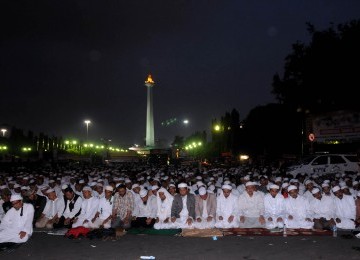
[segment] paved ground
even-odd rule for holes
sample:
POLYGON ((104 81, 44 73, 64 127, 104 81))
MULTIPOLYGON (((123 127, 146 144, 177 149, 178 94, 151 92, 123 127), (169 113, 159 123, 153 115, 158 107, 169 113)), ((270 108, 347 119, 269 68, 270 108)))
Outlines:
POLYGON ((63 237, 39 232, 35 232, 30 240, 13 251, 0 253, 0 259, 42 259, 46 260, 55 259, 74 259, 78 260, 85 259, 126 259, 133 260, 140 259, 140 256, 155 256, 157 260, 168 259, 202 259, 206 260, 217 259, 281 259, 329 259, 339 260, 360 259, 360 240, 354 237, 344 238, 343 233, 339 233, 338 238, 317 236, 277 237, 256 236, 252 237, 220 237, 216 240, 209 238, 200 238, 160 235, 141 235, 127 234, 114 241, 90 240, 86 238, 79 240, 73 240, 63 237))

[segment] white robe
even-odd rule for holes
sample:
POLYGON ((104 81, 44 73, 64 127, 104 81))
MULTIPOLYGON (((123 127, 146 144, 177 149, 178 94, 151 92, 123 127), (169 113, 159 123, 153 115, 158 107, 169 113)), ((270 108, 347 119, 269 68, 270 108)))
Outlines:
POLYGON ((156 198, 157 196, 157 215, 156 215, 159 220, 160 221, 154 224, 154 229, 169 229, 174 228, 174 224, 171 221, 171 209, 173 200, 173 196, 165 189, 164 188, 160 188, 157 193, 156 198), (159 192, 163 192, 166 198, 163 201, 159 196, 159 192), (168 217, 168 223, 164 223, 164 222, 168 217))
MULTIPOLYGON (((113 195, 109 200, 104 197, 102 197, 99 201, 98 209, 97 212, 99 212, 99 215, 94 222, 92 222, 88 225, 92 228, 99 228, 103 223, 112 213, 112 210, 114 198, 113 195)), ((104 226, 106 229, 111 227, 111 219, 105 223, 104 226)))
POLYGON ((238 210, 237 203, 237 197, 231 194, 226 198, 225 197, 222 192, 217 198, 217 203, 216 216, 215 227, 218 228, 234 228, 239 226, 238 210), (234 216, 233 221, 229 223, 227 219, 231 216, 234 216), (219 219, 220 215, 223 219, 221 220, 219 219))
POLYGON ((18 210, 12 207, 5 215, 0 225, 0 243, 10 242, 17 243, 23 243, 27 241, 31 236, 33 232, 33 226, 32 224, 34 216, 34 208, 32 204, 24 203, 21 217, 21 208, 18 210), (22 231, 26 232, 26 235, 21 240, 19 234, 22 231))
POLYGON ((343 195, 343 196, 342 200, 336 197, 335 200, 335 217, 340 219, 342 223, 336 223, 336 226, 341 229, 353 229, 355 228, 355 224, 353 220, 355 219, 356 215, 356 210, 355 201, 352 196, 348 195, 343 195))
POLYGON ((295 199, 290 196, 286 199, 285 200, 285 210, 286 216, 285 223, 288 228, 295 228, 312 229, 314 224, 313 221, 308 221, 304 220, 307 218, 311 218, 310 213, 309 204, 308 200, 300 195, 298 195, 296 199, 295 199), (290 220, 289 218, 290 215, 294 218, 290 220))
POLYGON ((282 228, 284 223, 285 207, 285 200, 283 196, 279 193, 273 198, 270 193, 269 193, 264 196, 264 205, 265 211, 264 215, 266 222, 266 228, 270 229, 277 228, 282 228), (278 217, 283 219, 283 221, 281 222, 277 222, 278 217), (268 218, 272 217, 272 221, 269 221, 268 218))
POLYGON ((72 228, 76 227, 81 226, 88 228, 90 227, 91 220, 93 219, 98 209, 99 201, 99 199, 94 197, 90 197, 89 199, 84 199, 82 202, 81 208, 81 212, 76 221, 72 224, 72 228), (84 221, 87 220, 87 221, 85 224, 84 221))
POLYGON ((335 199, 330 196, 322 196, 321 200, 314 198, 310 201, 310 214, 312 219, 316 219, 325 218, 326 220, 330 220, 330 219, 335 217, 335 199))
POLYGON ((196 216, 196 219, 194 223, 194 228, 201 229, 210 229, 215 227, 215 220, 214 216, 210 216, 213 217, 211 221, 208 221, 207 219, 209 216, 209 214, 207 210, 207 200, 200 199, 203 204, 203 209, 202 216, 196 216), (201 222, 198 222, 197 219, 200 218, 201 220, 201 222))
POLYGON ((242 224, 241 220, 239 223, 239 227, 246 228, 264 227, 264 225, 259 222, 259 218, 260 216, 264 216, 264 196, 262 192, 253 192, 253 194, 251 197, 246 191, 240 195, 238 199, 238 204, 239 214, 240 218, 241 216, 245 217, 245 220, 242 224))

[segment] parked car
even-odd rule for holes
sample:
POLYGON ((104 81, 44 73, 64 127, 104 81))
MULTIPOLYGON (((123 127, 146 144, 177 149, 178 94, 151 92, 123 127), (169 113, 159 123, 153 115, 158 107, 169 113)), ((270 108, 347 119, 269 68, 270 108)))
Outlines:
POLYGON ((306 157, 298 163, 288 167, 286 171, 288 174, 292 174, 294 177, 298 174, 304 173, 309 174, 317 174, 322 175, 332 173, 358 173, 360 170, 360 161, 359 157, 355 154, 324 154, 320 155, 315 155, 306 157))

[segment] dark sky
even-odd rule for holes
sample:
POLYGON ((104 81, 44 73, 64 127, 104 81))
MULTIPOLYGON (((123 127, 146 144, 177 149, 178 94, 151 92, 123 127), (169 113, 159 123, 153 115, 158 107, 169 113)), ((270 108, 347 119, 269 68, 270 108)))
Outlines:
POLYGON ((309 39, 305 22, 311 22, 319 30, 360 18, 360 0, 258 0, 254 1, 236 0, 196 0, 192 1, 176 0, 104 0, 63 0, 59 1, 45 0, 1 0, 0 5, 1 29, 0 60, 0 124, 14 125, 25 130, 81 139, 86 139, 86 126, 83 121, 88 118, 93 122, 89 126, 89 139, 97 141, 103 138, 112 139, 114 144, 125 146, 142 143, 145 137, 146 101, 146 88, 143 83, 150 72, 155 82, 154 95, 155 138, 167 139, 169 145, 175 135, 187 136, 193 132, 206 130, 209 134, 212 119, 218 118, 234 108, 238 110, 242 120, 256 106, 275 102, 271 89, 272 78, 275 73, 282 73, 285 56, 290 53, 292 44, 298 41, 307 43, 309 39), (168 127, 161 126, 161 122, 174 117, 179 121, 168 127), (186 117, 190 122, 187 127, 180 123, 186 117))

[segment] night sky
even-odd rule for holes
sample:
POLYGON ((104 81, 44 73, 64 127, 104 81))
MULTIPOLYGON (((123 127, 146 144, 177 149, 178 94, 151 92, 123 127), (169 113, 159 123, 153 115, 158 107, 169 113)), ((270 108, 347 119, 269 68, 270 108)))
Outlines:
POLYGON ((314 24, 317 30, 328 29, 332 23, 337 24, 360 18, 360 0, 340 0, 258 0, 254 1, 236 0, 196 0, 192 1, 176 0, 130 0, 82 1, 68 0, 55 1, 49 0, 1 0, 0 5, 1 28, 0 55, 0 123, 47 134, 82 139, 86 138, 85 119, 90 119, 89 139, 99 142, 101 138, 111 139, 114 144, 126 147, 144 142, 146 115, 146 89, 144 82, 150 72, 155 82, 154 98, 155 138, 166 139, 169 145, 175 135, 187 136, 196 131, 206 130, 210 135, 211 120, 220 117, 234 108, 240 112, 240 119, 244 119, 255 106, 276 102, 271 91, 272 76, 277 72, 282 74, 285 56, 290 53, 292 44, 298 41, 308 43, 309 39, 306 22, 314 24), (169 118, 177 118, 178 122, 166 127, 160 124, 169 118), (181 121, 186 118, 190 123, 186 126, 181 121))

